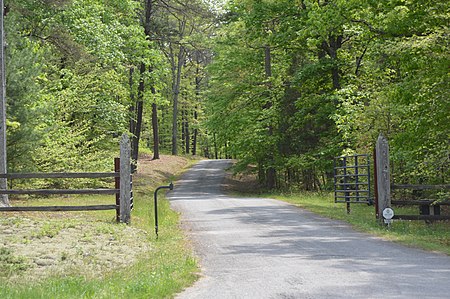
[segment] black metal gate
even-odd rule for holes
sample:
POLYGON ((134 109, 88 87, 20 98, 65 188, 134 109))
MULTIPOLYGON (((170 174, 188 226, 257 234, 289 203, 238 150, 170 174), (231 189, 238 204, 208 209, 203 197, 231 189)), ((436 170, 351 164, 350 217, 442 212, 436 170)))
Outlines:
POLYGON ((365 203, 371 205, 373 202, 370 190, 370 157, 366 154, 357 154, 357 155, 334 157, 334 185, 335 203, 346 203, 347 207, 347 213, 350 213, 350 203, 365 203))

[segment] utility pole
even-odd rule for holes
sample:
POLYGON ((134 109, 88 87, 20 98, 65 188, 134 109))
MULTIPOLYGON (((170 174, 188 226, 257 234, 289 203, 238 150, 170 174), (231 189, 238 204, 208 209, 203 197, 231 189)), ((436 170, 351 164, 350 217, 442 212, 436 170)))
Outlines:
MULTIPOLYGON (((5 45, 4 18, 4 1, 0 0, 1 13, 0 16, 0 80, 1 84, 0 93, 0 156, 0 173, 7 173, 6 143, 6 89, 5 66, 5 45)), ((0 206, 9 206, 9 200, 7 194, 2 194, 0 197, 0 206)), ((6 190, 7 186, 7 178, 0 178, 0 189, 6 190)))

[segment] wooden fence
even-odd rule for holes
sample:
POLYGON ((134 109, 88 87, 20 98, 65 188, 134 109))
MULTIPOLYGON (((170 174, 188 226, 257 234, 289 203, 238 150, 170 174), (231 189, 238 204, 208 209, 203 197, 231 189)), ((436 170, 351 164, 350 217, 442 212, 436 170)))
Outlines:
POLYGON ((378 219, 382 219, 383 210, 394 205, 412 206, 411 205, 419 206, 419 215, 394 215, 393 219, 414 220, 424 220, 428 221, 439 220, 450 220, 450 215, 440 215, 441 206, 450 205, 450 200, 434 199, 406 200, 392 200, 392 190, 406 189, 419 191, 424 190, 450 190, 450 185, 445 184, 441 185, 411 185, 391 184, 389 160, 389 147, 387 139, 384 136, 380 135, 377 141, 374 156, 374 180, 375 198, 376 214, 378 219))
POLYGON ((132 193, 131 180, 130 143, 128 136, 123 134, 120 144, 120 157, 114 160, 115 172, 105 173, 14 173, 0 174, 0 178, 13 179, 56 179, 61 178, 65 179, 76 178, 85 178, 89 179, 100 178, 115 178, 115 184, 114 188, 88 189, 38 189, 16 190, 14 189, 0 190, 0 194, 21 194, 44 195, 75 194, 107 194, 116 195, 116 200, 115 204, 103 205, 64 206, 28 206, 0 207, 0 212, 35 211, 78 211, 101 210, 116 210, 116 220, 125 223, 130 223, 132 193))

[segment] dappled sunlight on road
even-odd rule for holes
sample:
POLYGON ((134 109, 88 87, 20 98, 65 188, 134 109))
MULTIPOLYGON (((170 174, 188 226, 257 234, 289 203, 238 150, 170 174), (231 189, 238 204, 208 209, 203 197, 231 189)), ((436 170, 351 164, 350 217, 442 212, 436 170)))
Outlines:
POLYGON ((177 189, 169 194, 172 206, 181 212, 184 226, 191 237, 204 267, 204 277, 195 286, 180 294, 180 298, 400 298, 445 298, 450 292, 450 257, 428 253, 388 242, 353 230, 345 223, 324 218, 286 203, 271 199, 231 197, 223 193, 220 187, 224 174, 228 161, 216 161, 203 161, 181 179, 177 189))

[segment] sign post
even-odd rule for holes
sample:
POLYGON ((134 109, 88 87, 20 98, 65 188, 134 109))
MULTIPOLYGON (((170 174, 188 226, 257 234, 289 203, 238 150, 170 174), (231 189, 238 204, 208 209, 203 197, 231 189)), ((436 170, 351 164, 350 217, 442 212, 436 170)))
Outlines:
POLYGON ((394 217, 394 213, 393 209, 392 209, 388 207, 383 210, 383 213, 384 223, 388 225, 389 227, 392 222, 392 218, 394 217))
POLYGON ((389 154, 389 147, 387 139, 381 134, 380 134, 377 140, 376 147, 376 181, 377 207, 378 209, 377 214, 381 216, 386 208, 390 207, 391 198, 390 177, 389 154))

